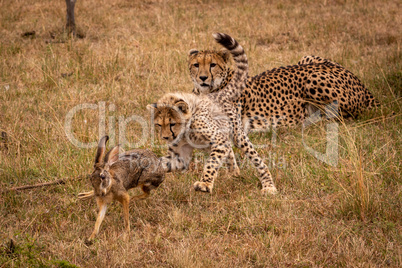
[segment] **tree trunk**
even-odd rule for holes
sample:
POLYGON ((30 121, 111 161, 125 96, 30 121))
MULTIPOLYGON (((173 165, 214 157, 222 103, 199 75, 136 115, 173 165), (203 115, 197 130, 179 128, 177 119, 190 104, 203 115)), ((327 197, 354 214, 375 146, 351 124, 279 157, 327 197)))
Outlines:
POLYGON ((66 28, 69 34, 72 33, 73 33, 74 36, 76 33, 76 27, 75 20, 74 11, 76 0, 66 0, 67 12, 66 28))

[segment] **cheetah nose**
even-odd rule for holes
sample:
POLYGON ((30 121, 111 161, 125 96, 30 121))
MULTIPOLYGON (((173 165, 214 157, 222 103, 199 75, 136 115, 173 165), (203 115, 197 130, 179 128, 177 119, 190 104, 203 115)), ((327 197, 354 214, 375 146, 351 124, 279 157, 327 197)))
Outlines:
POLYGON ((205 81, 205 80, 209 77, 205 76, 201 76, 199 77, 204 83, 205 81))

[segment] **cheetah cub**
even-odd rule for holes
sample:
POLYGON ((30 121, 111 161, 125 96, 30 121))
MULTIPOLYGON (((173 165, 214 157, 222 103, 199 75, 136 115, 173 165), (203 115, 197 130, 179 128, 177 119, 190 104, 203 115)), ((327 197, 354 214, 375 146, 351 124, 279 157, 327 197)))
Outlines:
POLYGON ((230 36, 222 33, 217 33, 213 35, 216 41, 230 51, 235 63, 235 68, 233 77, 227 87, 218 92, 198 96, 188 93, 167 93, 155 103, 146 106, 152 112, 155 125, 159 130, 161 139, 169 142, 169 155, 161 158, 163 168, 168 172, 187 169, 194 149, 207 149, 210 153, 203 170, 202 178, 194 184, 195 191, 212 192, 214 181, 218 174, 218 170, 226 159, 229 164, 229 168, 236 173, 238 169, 231 145, 231 141, 246 154, 258 171, 263 193, 275 194, 277 191, 268 168, 261 159, 246 135, 241 123, 240 116, 232 103, 239 98, 244 87, 248 72, 248 64, 247 57, 242 46, 230 36))

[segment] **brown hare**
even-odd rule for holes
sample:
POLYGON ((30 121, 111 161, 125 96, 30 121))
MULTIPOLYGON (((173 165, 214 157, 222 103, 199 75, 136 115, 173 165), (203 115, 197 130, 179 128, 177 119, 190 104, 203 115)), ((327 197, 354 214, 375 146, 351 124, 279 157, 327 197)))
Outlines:
POLYGON ((116 200, 122 203, 124 217, 127 233, 130 231, 129 216, 129 207, 130 197, 127 190, 137 187, 141 187, 143 194, 131 198, 131 200, 137 200, 144 199, 149 196, 151 190, 157 188, 163 181, 165 177, 165 173, 159 164, 159 161, 155 154, 148 150, 140 149, 135 149, 119 154, 119 145, 113 148, 105 154, 106 150, 106 144, 109 138, 108 136, 104 136, 99 143, 95 159, 94 170, 90 177, 91 182, 94 190, 78 194, 78 199, 87 199, 95 196, 99 210, 94 229, 88 241, 89 242, 95 238, 99 231, 100 226, 103 220, 107 209, 107 205, 113 201, 116 200))

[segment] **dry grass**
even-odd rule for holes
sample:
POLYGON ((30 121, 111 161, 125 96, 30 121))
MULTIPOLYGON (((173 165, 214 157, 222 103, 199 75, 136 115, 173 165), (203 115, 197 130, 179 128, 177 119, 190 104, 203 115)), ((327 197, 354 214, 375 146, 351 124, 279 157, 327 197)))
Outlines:
MULTIPOLYGON (((339 267, 402 266, 401 207, 401 91, 402 87, 401 24, 400 1, 356 1, 338 0, 316 1, 197 1, 134 1, 122 0, 100 1, 78 1, 76 8, 77 23, 86 38, 73 40, 61 33, 65 18, 65 1, 0 1, 0 131, 8 133, 8 141, 0 140, 0 185, 2 189, 67 177, 71 179, 64 185, 17 192, 1 192, 0 197, 0 267, 54 266, 67 267, 77 266, 216 267, 339 267), (356 121, 338 122, 339 142, 338 166, 334 167, 319 161, 306 151, 301 141, 319 152, 325 152, 327 122, 322 122, 309 128, 301 136, 301 128, 280 130, 272 146, 272 134, 252 134, 253 143, 267 146, 258 150, 266 157, 280 193, 277 197, 260 197, 255 171, 245 162, 240 178, 231 178, 223 171, 211 195, 193 192, 192 185, 199 176, 200 164, 194 165, 189 172, 170 175, 150 199, 132 204, 130 217, 133 229, 128 239, 123 238, 124 230, 121 207, 115 204, 111 207, 101 228, 99 239, 89 248, 83 242, 92 230, 96 215, 95 202, 79 202, 76 197, 79 192, 90 189, 89 181, 82 179, 91 169, 95 149, 77 148, 67 138, 64 126, 67 113, 75 106, 86 103, 100 106, 105 102, 106 129, 118 141, 122 126, 117 123, 134 115, 150 118, 144 107, 168 91, 191 91, 191 85, 186 64, 186 53, 192 48, 216 48, 211 36, 215 30, 232 34, 245 48, 250 61, 250 74, 256 74, 270 68, 296 63, 303 55, 317 55, 332 59, 347 67, 359 77, 382 103, 381 109, 366 114, 356 121), (35 38, 22 38, 21 33, 36 30, 35 38), (10 238, 16 243, 10 248, 10 238)), ((74 115, 72 127, 75 137, 84 143, 99 139, 99 109, 85 109, 74 115)), ((142 136, 139 123, 128 123, 125 138, 134 145, 142 136)), ((154 146, 153 150, 162 155, 166 148, 154 146)), ((142 147, 151 147, 153 141, 148 138, 142 147)))

